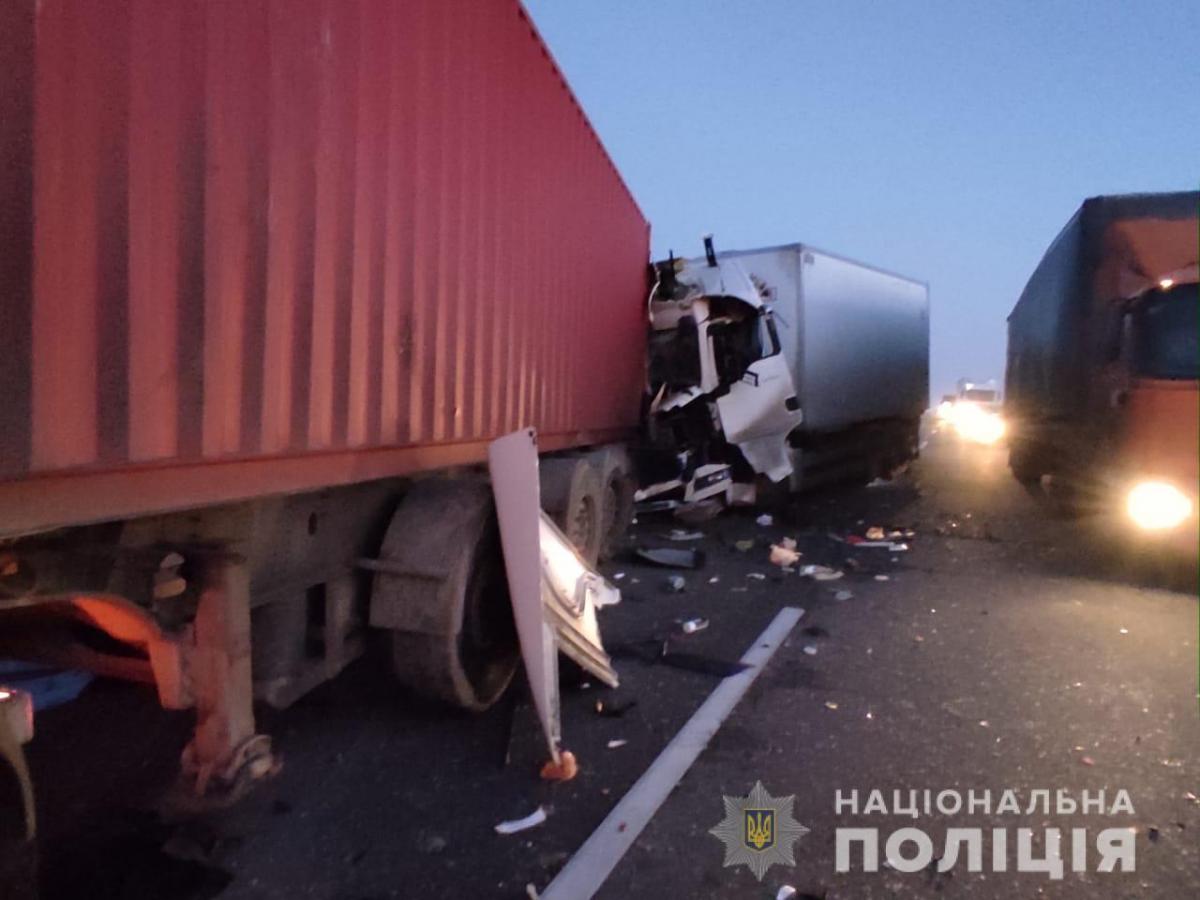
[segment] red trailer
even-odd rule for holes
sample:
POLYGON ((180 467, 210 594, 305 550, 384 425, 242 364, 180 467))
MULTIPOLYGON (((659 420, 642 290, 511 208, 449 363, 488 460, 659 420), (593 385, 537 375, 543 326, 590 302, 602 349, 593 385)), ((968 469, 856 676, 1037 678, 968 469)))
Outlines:
POLYGON ((282 705, 336 672, 358 652, 366 625, 393 631, 397 673, 413 687, 471 708, 489 704, 506 685, 516 659, 488 489, 475 468, 493 437, 533 425, 547 454, 545 500, 590 557, 621 527, 631 494, 622 442, 637 427, 643 386, 648 225, 525 12, 515 0, 177 0, 10 0, 0 6, 0 509, 0 656, 48 660, 154 683, 165 707, 197 707, 198 729, 183 762, 194 791, 227 791, 270 766, 268 743, 254 734, 251 694, 282 705), (100 628, 130 649, 112 656, 69 642, 60 624, 81 622, 100 628), (416 562, 403 549, 414 529, 443 534, 441 555, 416 562))

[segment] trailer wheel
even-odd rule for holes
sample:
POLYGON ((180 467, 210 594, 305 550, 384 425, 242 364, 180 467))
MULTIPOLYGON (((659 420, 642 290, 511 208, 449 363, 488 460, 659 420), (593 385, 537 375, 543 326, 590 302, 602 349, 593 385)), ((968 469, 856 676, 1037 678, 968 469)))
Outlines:
POLYGON ((1029 486, 1037 485, 1044 471, 1045 467, 1029 442, 1022 440, 1012 440, 1009 451, 1009 467, 1015 479, 1023 485, 1029 486))
POLYGON ((552 517, 586 562, 593 565, 598 561, 604 538, 603 523, 604 498, 599 477, 587 457, 545 459, 540 465, 540 483, 542 507, 552 517))
POLYGON ((513 677, 520 656, 491 491, 487 483, 432 481, 416 484, 392 518, 380 555, 391 571, 377 575, 371 597, 371 624, 391 629, 393 670, 401 682, 420 695, 472 711, 485 710, 501 696, 513 677))
POLYGON ((601 541, 599 558, 607 560, 615 554, 622 538, 633 518, 635 487, 628 457, 623 450, 609 448, 594 454, 595 467, 600 474, 601 488, 601 541))

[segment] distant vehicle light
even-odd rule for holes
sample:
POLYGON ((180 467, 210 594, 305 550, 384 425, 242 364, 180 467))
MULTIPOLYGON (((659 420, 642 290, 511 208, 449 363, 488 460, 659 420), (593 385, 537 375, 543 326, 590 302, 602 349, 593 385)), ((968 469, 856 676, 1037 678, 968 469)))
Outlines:
POLYGON ((1162 290, 1169 290, 1174 284, 1174 280, 1170 278, 1164 278, 1159 281, 1159 285, 1162 290))
POLYGON ((984 445, 993 445, 1005 437, 1006 425, 1000 414, 973 403, 960 403, 955 406, 952 422, 959 436, 968 441, 984 445))
POLYGON ((1137 485, 1130 491, 1127 501, 1127 510, 1130 516, 1139 527, 1146 530, 1164 530, 1177 527, 1191 516, 1193 507, 1192 501, 1183 493, 1173 486, 1164 482, 1148 481, 1137 485))

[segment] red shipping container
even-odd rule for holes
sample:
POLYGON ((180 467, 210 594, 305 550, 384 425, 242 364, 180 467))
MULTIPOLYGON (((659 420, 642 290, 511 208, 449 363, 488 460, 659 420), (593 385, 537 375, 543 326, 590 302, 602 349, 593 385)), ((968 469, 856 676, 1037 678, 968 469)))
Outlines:
POLYGON ((489 439, 525 425, 537 427, 545 450, 618 439, 636 427, 644 378, 644 298, 650 229, 523 9, 513 0, 12 0, 0 6, 0 410, 0 535, 346 483, 480 461, 489 439))

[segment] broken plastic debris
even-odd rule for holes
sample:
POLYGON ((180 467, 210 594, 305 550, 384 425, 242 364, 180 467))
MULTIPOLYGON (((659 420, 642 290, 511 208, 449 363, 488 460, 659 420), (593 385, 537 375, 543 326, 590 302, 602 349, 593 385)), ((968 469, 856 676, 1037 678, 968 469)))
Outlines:
POLYGON ((762 573, 756 572, 749 572, 746 577, 751 579, 758 580, 766 580, 766 575, 762 573))
POLYGON ((713 576, 708 579, 708 584, 715 584, 719 582, 719 576, 713 576))
POLYGON ((540 776, 543 780, 552 781, 568 781, 574 778, 578 773, 578 765, 574 754, 569 751, 561 751, 560 756, 560 761, 556 763, 553 759, 546 762, 541 769, 540 776))
POLYGON ((629 743, 626 739, 614 739, 608 741, 606 745, 608 749, 617 749, 629 743))
POLYGON ((682 529, 673 529, 662 536, 669 540, 678 542, 698 540, 704 538, 704 533, 700 531, 689 531, 682 529))
POLYGON ((669 593, 680 593, 684 591, 686 586, 686 580, 681 576, 677 575, 667 576, 663 584, 663 589, 669 593))
MULTIPOLYGON (((771 545, 769 560, 772 564, 783 567, 788 567, 793 566, 801 559, 801 554, 794 549, 795 542, 791 541, 792 546, 788 547, 783 542, 771 545)), ((787 542, 791 539, 785 539, 787 542)))
POLYGON ((853 598, 853 592, 846 590, 842 590, 834 592, 835 600, 842 601, 848 600, 853 598))
POLYGON ((705 629, 709 627, 709 620, 701 618, 697 618, 684 621, 681 624, 681 628, 684 634, 692 634, 705 629))
POLYGON ((833 701, 825 701, 825 708, 832 710, 836 710, 839 708, 837 703, 833 701))
POLYGON ((774 524, 774 520, 772 515, 763 513, 756 518, 756 524, 763 527, 768 527, 774 524))
POLYGON ((691 569, 703 567, 705 560, 704 552, 692 549, 672 548, 637 548, 636 555, 640 558, 659 566, 670 568, 682 568, 691 569))
POLYGON ((735 541, 734 547, 741 552, 747 552, 754 548, 754 541, 749 539, 735 541))
POLYGON ((799 570, 800 574, 805 577, 809 577, 819 581, 828 581, 840 579, 844 575, 841 571, 825 566, 811 564, 802 566, 799 570))
POLYGON ((517 833, 537 826, 544 823, 547 819, 547 813, 544 807, 539 806, 534 812, 524 818, 503 821, 493 826, 497 834, 506 835, 517 833))
POLYGON ((816 646, 811 644, 803 646, 803 652, 807 655, 813 656, 817 655, 818 651, 816 646))
POLYGON ((623 703, 607 703, 603 700, 597 700, 594 707, 595 713, 601 716, 611 718, 618 718, 622 717, 631 709, 637 705, 637 700, 629 700, 623 703))
POLYGON ((619 581, 625 578, 625 572, 618 572, 613 574, 613 581, 619 581))

